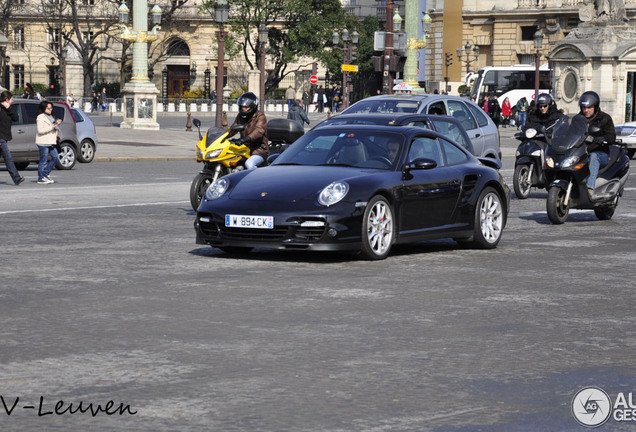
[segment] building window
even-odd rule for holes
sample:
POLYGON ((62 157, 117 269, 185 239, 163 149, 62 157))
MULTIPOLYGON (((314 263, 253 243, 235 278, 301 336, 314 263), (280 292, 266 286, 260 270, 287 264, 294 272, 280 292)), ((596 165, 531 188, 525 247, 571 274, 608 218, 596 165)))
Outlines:
POLYGON ((93 0, 82 0, 82 4, 85 5, 94 5, 95 3, 95 1, 93 0))
POLYGON ((19 88, 24 87, 25 83, 24 65, 13 65, 14 81, 14 88, 19 88))
POLYGON ((537 30, 538 30, 538 26, 522 26, 521 29, 521 40, 524 41, 533 41, 533 37, 537 30))
POLYGON ((83 31, 82 34, 84 43, 87 44, 92 40, 94 34, 93 31, 83 31))
POLYGON ((48 45, 49 49, 58 52, 60 48, 60 29, 55 29, 51 28, 53 29, 49 29, 48 36, 47 35, 48 41, 48 45))
POLYGON ((24 27, 15 27, 13 31, 13 48, 16 49, 24 49, 24 27))

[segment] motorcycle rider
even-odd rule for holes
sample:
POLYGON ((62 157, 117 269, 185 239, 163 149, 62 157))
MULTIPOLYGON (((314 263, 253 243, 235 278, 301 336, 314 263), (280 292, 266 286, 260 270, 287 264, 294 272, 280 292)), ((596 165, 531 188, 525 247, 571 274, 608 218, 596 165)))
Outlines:
POLYGON ((232 126, 239 125, 245 125, 244 130, 240 132, 241 137, 231 141, 238 145, 245 145, 249 147, 251 155, 245 163, 245 169, 254 169, 261 165, 269 155, 269 150, 267 134, 267 120, 265 115, 262 111, 258 110, 258 100, 256 96, 253 92, 246 92, 238 98, 239 112, 232 126))
POLYGON ((587 144, 587 150, 589 157, 589 169, 590 173, 586 183, 590 197, 593 196, 597 177, 600 169, 606 166, 609 162, 609 144, 613 144, 616 139, 615 127, 611 116, 600 110, 600 97, 595 91, 586 91, 581 96, 579 100, 580 113, 586 118, 588 125, 588 131, 591 126, 595 126, 600 130, 589 133, 593 138, 592 142, 587 144))
POLYGON ((556 108, 556 104, 553 104, 553 99, 548 93, 542 93, 537 96, 537 102, 534 109, 531 110, 528 114, 526 123, 524 127, 524 131, 530 128, 534 128, 536 129, 541 126, 547 128, 553 125, 563 114, 556 108))

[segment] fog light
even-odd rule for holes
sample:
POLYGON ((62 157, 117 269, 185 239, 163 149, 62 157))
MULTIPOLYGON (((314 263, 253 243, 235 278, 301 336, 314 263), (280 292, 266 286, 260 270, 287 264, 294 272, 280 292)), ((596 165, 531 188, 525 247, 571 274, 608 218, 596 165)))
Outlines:
POLYGON ((337 230, 333 228, 329 228, 331 229, 328 229, 327 234, 331 237, 336 237, 337 235, 337 230))

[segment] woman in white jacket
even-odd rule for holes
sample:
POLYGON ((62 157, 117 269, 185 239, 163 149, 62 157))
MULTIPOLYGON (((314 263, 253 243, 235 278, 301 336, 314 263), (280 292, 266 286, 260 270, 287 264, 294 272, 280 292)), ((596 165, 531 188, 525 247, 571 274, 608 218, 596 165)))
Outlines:
POLYGON ((38 184, 51 184, 55 182, 48 177, 54 167, 59 157, 56 147, 58 126, 62 121, 61 119, 55 119, 52 115, 53 106, 51 102, 44 101, 39 104, 37 114, 36 122, 37 128, 36 141, 39 151, 40 160, 38 166, 38 184), (50 154, 52 160, 48 160, 50 154))

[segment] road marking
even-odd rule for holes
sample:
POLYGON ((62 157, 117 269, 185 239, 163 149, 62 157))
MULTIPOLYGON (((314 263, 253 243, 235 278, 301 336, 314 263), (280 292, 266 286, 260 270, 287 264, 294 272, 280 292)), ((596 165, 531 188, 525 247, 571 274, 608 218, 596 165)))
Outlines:
POLYGON ((68 207, 59 208, 37 209, 6 211, 0 212, 0 215, 14 214, 38 212, 53 212, 62 211, 85 210, 99 209, 118 208, 148 206, 169 205, 190 203, 190 201, 168 201, 166 202, 135 203, 129 204, 108 205, 96 206, 90 206, 68 207))

